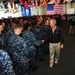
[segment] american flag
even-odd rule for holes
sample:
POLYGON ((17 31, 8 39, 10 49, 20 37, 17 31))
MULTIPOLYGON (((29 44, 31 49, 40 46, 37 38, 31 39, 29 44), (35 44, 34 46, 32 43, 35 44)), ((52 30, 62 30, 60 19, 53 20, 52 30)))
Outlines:
POLYGON ((49 4, 47 10, 47 14, 51 15, 58 14, 63 14, 63 4, 53 5, 54 4, 49 4))

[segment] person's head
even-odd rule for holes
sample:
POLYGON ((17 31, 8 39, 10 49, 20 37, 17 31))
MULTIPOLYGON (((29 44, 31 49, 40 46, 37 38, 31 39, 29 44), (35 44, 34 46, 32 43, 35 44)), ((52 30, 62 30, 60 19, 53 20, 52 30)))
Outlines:
POLYGON ((2 32, 4 28, 2 27, 4 26, 0 25, 0 32, 2 32))
POLYGON ((16 23, 12 22, 11 25, 12 30, 16 25, 16 23))
POLYGON ((27 20, 25 18, 23 21, 23 24, 26 24, 27 22, 27 20))
POLYGON ((19 22, 19 24, 23 24, 23 19, 20 19, 19 22))
POLYGON ((55 19, 51 19, 50 22, 50 27, 53 28, 56 26, 56 20, 55 19))
POLYGON ((2 32, 4 28, 3 27, 2 23, 0 23, 0 32, 2 32))
POLYGON ((49 22, 47 18, 45 21, 45 25, 49 25, 49 22))
POLYGON ((25 25, 26 29, 25 27, 26 30, 31 30, 32 26, 31 23, 26 23, 26 27, 25 25))
POLYGON ((5 22, 2 22, 3 27, 5 27, 5 22))
POLYGON ((19 26, 15 26, 14 29, 15 34, 20 35, 22 32, 22 26, 18 25, 19 26))
POLYGON ((38 18, 42 21, 43 21, 43 17, 41 16, 38 18))
POLYGON ((35 27, 39 27, 39 24, 40 26, 39 20, 36 20, 34 24, 35 27))

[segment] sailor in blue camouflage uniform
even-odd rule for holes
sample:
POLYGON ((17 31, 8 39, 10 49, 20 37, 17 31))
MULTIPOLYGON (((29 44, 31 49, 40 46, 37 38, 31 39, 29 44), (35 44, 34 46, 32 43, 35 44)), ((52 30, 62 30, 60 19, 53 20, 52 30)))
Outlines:
POLYGON ((26 26, 25 30, 26 29, 22 34, 22 38, 23 36, 24 40, 28 46, 29 48, 29 53, 30 63, 29 63, 33 72, 34 71, 37 69, 36 60, 35 61, 36 57, 35 59, 36 55, 36 46, 39 46, 43 43, 40 41, 36 40, 35 35, 30 31, 32 27, 33 26, 29 23, 27 23, 26 26))
POLYGON ((14 33, 16 34, 14 34, 8 39, 7 44, 8 52, 11 56, 11 58, 14 63, 15 70, 17 74, 18 75, 28 75, 28 70, 29 72, 28 68, 29 70, 28 61, 28 50, 27 46, 22 37, 18 36, 21 34, 22 30, 22 26, 18 26, 20 25, 16 26, 14 29, 14 33))
MULTIPOLYGON (((43 40, 42 39, 42 31, 40 29, 40 25, 39 27, 40 23, 39 20, 36 20, 34 24, 34 26, 31 31, 32 31, 35 36, 35 38, 39 41, 43 40)), ((36 50, 37 51, 36 54, 37 52, 37 57, 39 60, 40 61, 44 60, 43 52, 42 45, 41 45, 38 47, 37 45, 36 50)))
POLYGON ((43 45, 43 53, 46 54, 48 53, 49 49, 48 45, 49 47, 49 44, 47 34, 48 29, 50 28, 49 24, 49 20, 47 19, 46 18, 44 24, 40 26, 40 28, 42 32, 42 39, 45 41, 43 45))
POLYGON ((5 50, 7 50, 8 52, 8 48, 7 43, 9 38, 11 38, 11 37, 14 33, 14 28, 16 25, 13 21, 10 28, 10 26, 6 29, 8 29, 6 33, 4 33, 5 39, 5 46, 4 44, 5 50))
POLYGON ((13 67, 13 64, 10 57, 7 52, 1 49, 0 50, 0 75, 16 75, 13 67))

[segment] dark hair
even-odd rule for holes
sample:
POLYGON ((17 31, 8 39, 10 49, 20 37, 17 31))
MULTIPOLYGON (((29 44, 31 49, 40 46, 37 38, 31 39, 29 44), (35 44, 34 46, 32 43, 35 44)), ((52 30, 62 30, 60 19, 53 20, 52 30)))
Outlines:
POLYGON ((32 23, 26 23, 25 26, 26 31, 28 28, 29 27, 33 26, 30 24, 32 23))
POLYGON ((37 19, 34 23, 34 26, 40 21, 38 20, 37 19))

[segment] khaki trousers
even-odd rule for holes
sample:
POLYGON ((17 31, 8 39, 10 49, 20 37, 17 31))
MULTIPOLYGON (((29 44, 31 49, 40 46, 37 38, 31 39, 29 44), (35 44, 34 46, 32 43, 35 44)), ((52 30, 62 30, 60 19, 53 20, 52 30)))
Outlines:
POLYGON ((50 64, 53 64, 55 59, 56 60, 58 61, 59 60, 60 52, 60 42, 58 43, 49 43, 49 47, 50 57, 50 64))
POLYGON ((69 32, 70 35, 71 33, 74 34, 75 28, 75 26, 70 25, 69 32))

